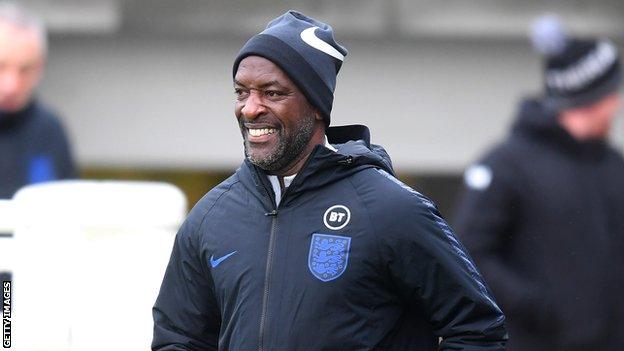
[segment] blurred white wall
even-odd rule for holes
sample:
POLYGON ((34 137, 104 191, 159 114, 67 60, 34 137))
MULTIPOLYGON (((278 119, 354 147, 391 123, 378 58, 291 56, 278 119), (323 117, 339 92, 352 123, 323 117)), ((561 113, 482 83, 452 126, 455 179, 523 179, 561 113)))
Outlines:
MULTIPOLYGON (((122 29, 115 33, 105 30, 98 34, 58 30, 53 37, 47 75, 40 90, 42 97, 62 114, 74 140, 74 148, 82 166, 184 167, 221 169, 235 167, 242 161, 242 144, 233 113, 231 66, 234 56, 255 28, 259 31, 265 22, 293 6, 334 24, 337 38, 350 50, 339 77, 332 120, 334 124, 363 123, 371 128, 374 142, 385 145, 400 171, 437 172, 458 172, 482 152, 490 144, 503 137, 512 119, 518 99, 525 94, 539 91, 541 64, 524 35, 532 17, 545 10, 560 9, 578 33, 621 35, 622 23, 616 0, 601 0, 590 5, 581 1, 525 2, 479 0, 471 7, 460 1, 352 0, 330 1, 276 0, 219 2, 151 0, 134 0, 120 3, 110 0, 89 0, 113 5, 101 8, 118 10, 122 29)), ((82 6, 78 0, 62 0, 67 7, 82 6)), ((624 139, 621 125, 615 133, 619 141, 624 139)), ((29 0, 34 3, 46 3, 42 0, 29 0)))
MULTIPOLYGON (((242 144, 233 113, 231 70, 233 58, 244 40, 135 38, 131 39, 74 39, 53 41, 47 75, 40 94, 63 115, 74 139, 74 146, 81 164, 94 165, 132 165, 147 166, 236 167, 242 158, 242 144)), ((339 77, 332 120, 333 124, 363 123, 371 128, 374 142, 386 145, 398 168, 418 171, 457 170, 464 166, 492 141, 502 136, 510 120, 516 99, 523 93, 539 88, 539 63, 525 42, 432 41, 426 40, 387 42, 381 41, 344 41, 350 51, 339 77)))

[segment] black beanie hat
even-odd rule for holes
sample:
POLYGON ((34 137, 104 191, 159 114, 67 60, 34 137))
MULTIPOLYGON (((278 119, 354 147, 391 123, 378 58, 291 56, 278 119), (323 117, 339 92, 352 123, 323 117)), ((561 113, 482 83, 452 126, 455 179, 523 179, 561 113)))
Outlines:
POLYGON ((536 21, 533 28, 532 39, 535 49, 544 55, 545 61, 544 83, 546 96, 555 107, 560 110, 590 105, 619 89, 621 81, 621 72, 618 49, 611 41, 604 39, 591 39, 569 38, 564 31, 563 27, 555 16, 550 15, 542 17, 536 21))
POLYGON ((330 123, 330 118, 337 75, 347 52, 345 48, 334 40, 331 26, 295 11, 288 11, 268 24, 265 30, 254 36, 245 44, 236 57, 233 67, 233 76, 235 76, 241 60, 248 56, 261 56, 271 61, 282 69, 294 82, 307 98, 308 102, 319 110, 327 128, 330 123))

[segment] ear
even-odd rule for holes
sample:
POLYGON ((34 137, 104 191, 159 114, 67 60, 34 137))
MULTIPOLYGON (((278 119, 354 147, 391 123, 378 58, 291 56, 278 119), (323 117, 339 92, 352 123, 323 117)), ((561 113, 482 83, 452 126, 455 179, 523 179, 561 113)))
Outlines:
POLYGON ((319 111, 317 110, 319 109, 314 108, 315 119, 318 121, 323 121, 323 119, 319 111))

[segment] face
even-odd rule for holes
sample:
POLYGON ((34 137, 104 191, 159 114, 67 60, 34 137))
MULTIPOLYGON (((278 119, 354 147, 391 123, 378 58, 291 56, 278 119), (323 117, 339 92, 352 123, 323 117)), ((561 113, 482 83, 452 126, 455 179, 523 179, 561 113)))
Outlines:
POLYGON ((621 98, 618 93, 614 93, 591 105, 564 111, 561 115, 560 120, 564 126, 572 135, 581 140, 600 139, 604 139, 608 136, 613 120, 621 106, 621 98))
POLYGON ((283 71, 269 60, 256 56, 248 56, 241 61, 235 76, 234 87, 236 97, 235 112, 244 141, 246 157, 254 164, 272 174, 280 174, 289 169, 310 152, 312 148, 324 138, 324 128, 322 118, 308 102, 305 96, 283 71))
POLYGON ((26 29, 18 28, 9 24, 0 22, 0 111, 11 112, 20 111, 29 101, 34 89, 39 81, 42 73, 44 59, 40 40, 37 36, 35 31, 26 29))

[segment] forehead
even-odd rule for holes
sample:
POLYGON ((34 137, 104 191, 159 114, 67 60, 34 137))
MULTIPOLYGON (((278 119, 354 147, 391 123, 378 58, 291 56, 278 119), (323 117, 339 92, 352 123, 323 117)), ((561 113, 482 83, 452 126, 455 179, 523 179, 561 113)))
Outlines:
POLYGON ((249 56, 240 61, 235 78, 235 80, 243 84, 256 85, 254 84, 260 85, 264 83, 275 81, 284 86, 294 87, 294 84, 285 72, 278 66, 266 58, 258 56, 249 56))
POLYGON ((16 61, 22 63, 26 63, 40 59, 43 55, 40 40, 35 30, 21 28, 10 24, 4 23, 0 20, 0 59, 16 61))

